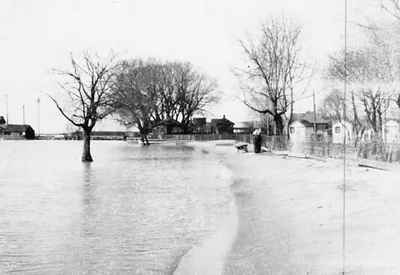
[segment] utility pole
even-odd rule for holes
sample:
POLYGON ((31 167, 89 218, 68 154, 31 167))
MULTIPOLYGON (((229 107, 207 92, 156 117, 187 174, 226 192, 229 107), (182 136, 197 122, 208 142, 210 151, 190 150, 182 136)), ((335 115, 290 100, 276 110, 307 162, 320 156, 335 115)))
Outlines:
POLYGON ((9 119, 8 106, 8 94, 5 94, 5 99, 6 113, 6 121, 7 125, 9 123, 9 119))
POLYGON ((23 119, 22 124, 25 125, 25 106, 23 103, 22 108, 22 121, 23 119))
POLYGON ((314 121, 313 125, 314 129, 314 138, 316 138, 317 134, 317 129, 316 124, 317 118, 316 109, 315 94, 315 90, 313 90, 313 107, 314 121))
POLYGON ((383 121, 381 127, 383 134, 383 139, 385 148, 386 148, 387 142, 387 125, 387 112, 388 104, 389 100, 387 96, 384 100, 384 114, 383 121))
POLYGON ((40 136, 40 97, 38 97, 37 100, 37 135, 40 136))

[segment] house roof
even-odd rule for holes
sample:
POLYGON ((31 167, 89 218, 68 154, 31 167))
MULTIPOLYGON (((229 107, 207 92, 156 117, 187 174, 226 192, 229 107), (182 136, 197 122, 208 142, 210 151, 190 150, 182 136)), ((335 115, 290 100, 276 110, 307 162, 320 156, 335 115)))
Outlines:
POLYGON ((192 121, 204 121, 207 119, 204 117, 196 117, 192 118, 192 121))
MULTIPOLYGON (((294 113, 293 116, 293 121, 306 121, 310 123, 314 123, 314 113, 310 111, 303 113, 294 113)), ((330 121, 322 118, 320 115, 316 114, 316 123, 330 123, 330 121)))
POLYGON ((197 118, 192 118, 192 123, 197 126, 206 124, 206 118, 204 117, 195 117, 197 118))
POLYGON ((308 112, 302 113, 294 113, 293 116, 293 122, 298 121, 305 125, 307 127, 313 127, 315 123, 318 127, 318 125, 323 125, 327 126, 330 125, 330 121, 323 119, 317 114, 316 118, 316 122, 314 119, 314 113, 309 111, 308 112))
POLYGON ((235 124, 231 121, 225 118, 221 118, 223 119, 211 119, 211 125, 224 124, 228 124, 233 125, 235 124))

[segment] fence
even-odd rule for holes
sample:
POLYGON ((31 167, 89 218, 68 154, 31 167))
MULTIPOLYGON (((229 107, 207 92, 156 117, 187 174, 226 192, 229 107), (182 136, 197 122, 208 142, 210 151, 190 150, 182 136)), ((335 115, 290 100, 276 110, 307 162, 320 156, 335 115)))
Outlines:
MULTIPOLYGON (((347 144, 345 150, 343 144, 338 144, 334 143, 330 140, 324 141, 318 141, 310 139, 303 142, 293 142, 286 136, 274 136, 262 135, 263 146, 270 150, 279 151, 287 151, 294 153, 317 156, 324 158, 343 158, 345 152, 348 159, 370 159, 389 162, 400 161, 400 143, 385 143, 381 140, 369 142, 361 142, 356 145, 352 144, 347 144)), ((163 137, 166 139, 170 139, 182 141, 200 141, 223 140, 235 140, 240 142, 253 143, 253 136, 250 134, 192 134, 190 135, 167 135, 163 137)))
MULTIPOLYGON (((168 140, 169 139, 181 141, 203 141, 222 140, 229 140, 227 139, 234 140, 240 140, 240 138, 238 134, 185 134, 181 134, 179 135, 164 135, 163 138, 168 140)), ((248 142, 250 141, 245 141, 248 142)))
MULTIPOLYGON (((330 140, 326 141, 316 141, 311 139, 298 143, 293 142, 285 136, 269 136, 263 135, 263 146, 270 150, 281 151, 287 151, 293 153, 316 156, 324 158, 343 158, 345 153, 347 158, 352 159, 368 159, 391 162, 400 161, 400 143, 385 143, 381 140, 379 140, 368 142, 361 142, 355 145, 353 144, 347 144, 345 148, 344 148, 343 144, 338 144, 334 143, 330 140)), ((252 143, 252 138, 250 134, 245 137, 240 137, 236 140, 252 143)))

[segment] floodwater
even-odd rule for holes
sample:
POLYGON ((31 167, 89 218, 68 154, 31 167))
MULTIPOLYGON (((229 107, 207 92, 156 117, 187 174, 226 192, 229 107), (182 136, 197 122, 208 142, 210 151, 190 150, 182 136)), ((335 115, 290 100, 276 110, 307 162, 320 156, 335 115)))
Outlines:
POLYGON ((184 254, 204 240, 217 229, 218 221, 231 210, 228 206, 231 199, 228 179, 223 168, 212 154, 206 154, 188 147, 155 145, 144 147, 124 142, 99 141, 92 144, 93 164, 80 163, 81 143, 77 141, 1 141, 0 149, 0 273, 41 274, 172 274, 184 254))

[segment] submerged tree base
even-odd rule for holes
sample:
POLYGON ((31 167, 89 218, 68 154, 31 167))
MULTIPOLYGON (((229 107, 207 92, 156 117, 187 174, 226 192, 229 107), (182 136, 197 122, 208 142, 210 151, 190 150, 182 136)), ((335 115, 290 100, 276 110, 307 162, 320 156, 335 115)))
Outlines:
POLYGON ((93 158, 89 155, 90 156, 82 156, 81 161, 84 162, 93 162, 93 158))
POLYGON ((91 155, 91 134, 91 129, 87 130, 84 130, 83 133, 83 146, 82 159, 81 157, 82 162, 92 162, 93 160, 92 156, 91 155))

